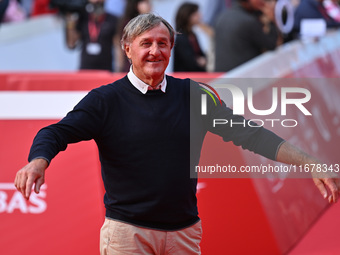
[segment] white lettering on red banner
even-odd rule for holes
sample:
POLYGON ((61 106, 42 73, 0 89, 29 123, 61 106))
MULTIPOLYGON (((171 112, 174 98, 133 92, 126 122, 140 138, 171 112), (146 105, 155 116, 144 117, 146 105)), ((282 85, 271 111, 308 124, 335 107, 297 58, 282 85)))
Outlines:
POLYGON ((0 213, 8 213, 10 214, 18 211, 25 214, 29 213, 34 214, 40 214, 46 211, 47 208, 47 204, 45 200, 46 196, 46 192, 47 186, 45 185, 42 186, 39 195, 32 191, 31 195, 29 200, 26 200, 19 191, 17 191, 13 183, 0 183, 0 213))

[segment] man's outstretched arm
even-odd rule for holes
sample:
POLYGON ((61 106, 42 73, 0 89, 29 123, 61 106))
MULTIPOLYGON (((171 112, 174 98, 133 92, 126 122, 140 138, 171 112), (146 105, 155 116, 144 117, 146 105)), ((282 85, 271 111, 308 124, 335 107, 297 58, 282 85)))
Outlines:
MULTIPOLYGON (((288 142, 284 142, 280 147, 278 151, 276 160, 283 163, 297 165, 323 164, 324 163, 316 158, 311 156, 294 146, 288 142)), ((339 196, 340 190, 340 180, 338 175, 332 172, 327 173, 312 173, 313 180, 315 184, 324 198, 328 198, 328 202, 337 202, 339 196)))

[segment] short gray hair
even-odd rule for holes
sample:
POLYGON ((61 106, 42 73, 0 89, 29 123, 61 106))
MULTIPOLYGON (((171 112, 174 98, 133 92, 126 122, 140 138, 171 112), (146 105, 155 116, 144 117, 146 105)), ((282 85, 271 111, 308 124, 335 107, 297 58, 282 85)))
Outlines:
POLYGON ((146 31, 147 31, 157 26, 162 23, 166 26, 169 31, 170 36, 171 48, 174 44, 174 40, 175 36, 176 33, 174 29, 166 20, 161 17, 151 13, 147 13, 149 14, 141 14, 130 20, 126 26, 124 27, 123 34, 121 40, 121 45, 123 50, 125 50, 125 45, 132 42, 135 38, 146 31))

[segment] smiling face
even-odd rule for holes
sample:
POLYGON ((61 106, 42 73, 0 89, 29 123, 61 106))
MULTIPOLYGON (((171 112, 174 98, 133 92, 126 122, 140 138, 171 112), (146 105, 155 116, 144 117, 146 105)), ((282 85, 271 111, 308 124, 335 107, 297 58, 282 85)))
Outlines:
POLYGON ((135 38, 129 43, 125 44, 124 49, 127 56, 131 61, 134 74, 140 79, 151 86, 155 86, 159 84, 163 79, 165 71, 168 65, 171 54, 171 50, 172 46, 170 39, 170 34, 168 29, 162 22, 160 24, 151 29, 146 31, 135 38))

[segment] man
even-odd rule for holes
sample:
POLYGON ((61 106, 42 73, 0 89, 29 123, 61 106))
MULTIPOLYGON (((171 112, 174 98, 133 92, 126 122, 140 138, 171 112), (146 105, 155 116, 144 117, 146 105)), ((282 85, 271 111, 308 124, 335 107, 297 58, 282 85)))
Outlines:
MULTIPOLYGON (((102 254, 200 254, 201 226, 196 203, 196 178, 190 178, 190 163, 197 164, 203 140, 207 130, 221 135, 225 141, 232 141, 236 144, 270 158, 288 163, 299 164, 315 163, 319 161, 300 151, 271 132, 263 128, 214 128, 209 123, 213 116, 241 121, 242 117, 233 115, 231 110, 224 105, 216 107, 212 100, 208 100, 207 107, 209 114, 202 117, 199 110, 200 96, 203 92, 197 84, 187 79, 178 79, 164 75, 174 42, 175 32, 166 20, 152 14, 138 15, 125 26, 121 44, 132 64, 130 72, 123 78, 111 84, 92 90, 66 117, 56 124, 43 128, 35 137, 29 156, 30 163, 18 171, 15 181, 15 186, 28 200, 34 183, 37 193, 44 181, 44 173, 51 159, 60 151, 66 149, 67 144, 92 139, 96 141, 100 156, 103 180, 106 192, 104 199, 106 210, 106 218, 101 231, 100 249, 102 254)), ((327 197, 326 186, 331 190, 329 200, 335 202, 338 197, 339 179, 322 178, 314 180, 323 195, 327 197)))
POLYGON ((252 59, 267 50, 274 50, 280 42, 280 37, 276 27, 274 13, 275 1, 255 0, 238 0, 233 2, 233 6, 221 13, 217 19, 215 29, 216 33, 215 42, 215 71, 220 72, 226 72, 252 59))

